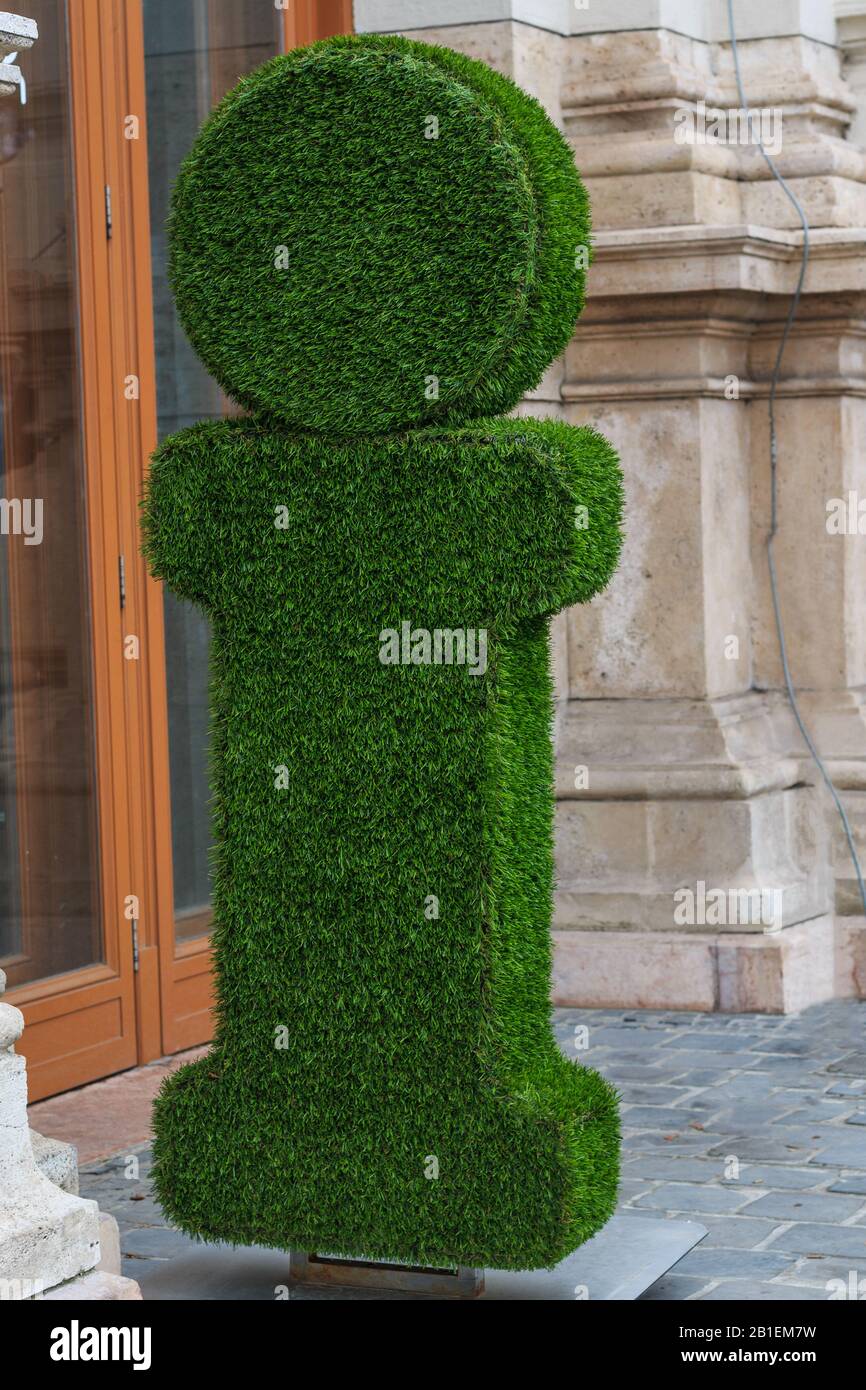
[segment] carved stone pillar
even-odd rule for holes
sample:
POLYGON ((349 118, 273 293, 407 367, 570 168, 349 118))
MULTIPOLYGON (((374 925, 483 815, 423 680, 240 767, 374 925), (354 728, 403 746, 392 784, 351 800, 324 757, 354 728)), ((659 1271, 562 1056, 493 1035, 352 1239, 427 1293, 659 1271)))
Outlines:
MULTIPOLYGON (((24 1059, 15 1054, 14 1045, 23 1032, 23 1015, 13 1006, 0 1002, 0 1299, 21 1299, 33 1297, 96 1266, 100 1260, 98 1204, 64 1191, 42 1174, 35 1160, 27 1118, 27 1091, 24 1059)), ((6 978, 0 971, 0 994, 6 978)))
POLYGON ((848 137, 862 148, 866 143, 866 0, 836 0, 835 7, 837 19, 837 40, 843 56, 843 74, 856 104, 848 137))
POLYGON ((769 473, 767 401, 775 354, 799 268, 801 237, 797 215, 767 170, 754 137, 758 129, 813 225, 813 258, 779 393, 779 523, 776 556, 791 666, 807 717, 866 848, 866 537, 829 535, 827 505, 858 486, 866 499, 866 270, 866 157, 849 129, 859 107, 836 48, 833 0, 780 0, 765 6, 736 2, 740 58, 753 124, 740 112, 724 0, 592 0, 588 7, 525 0, 425 1, 355 0, 358 28, 389 28, 461 49, 510 73, 542 101, 570 139, 592 200, 595 252, 585 311, 563 362, 523 408, 595 426, 616 444, 624 465, 628 499, 623 561, 607 593, 560 621, 556 635, 558 790, 555 1000, 563 1004, 789 1011, 833 996, 866 993, 866 937, 833 809, 796 727, 784 693, 768 583, 769 473))

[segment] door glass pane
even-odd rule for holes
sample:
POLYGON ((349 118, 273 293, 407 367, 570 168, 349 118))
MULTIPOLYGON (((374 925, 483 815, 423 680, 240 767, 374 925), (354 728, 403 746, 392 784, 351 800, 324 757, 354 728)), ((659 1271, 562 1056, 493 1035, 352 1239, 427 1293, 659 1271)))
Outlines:
MULTIPOLYGON (((168 283, 166 226, 172 186, 179 166, 210 109, 244 75, 281 50, 282 9, 260 0, 144 0, 144 19, 158 423, 160 439, 199 420, 219 417, 232 409, 191 350, 177 319, 168 283)), ((179 940, 202 934, 210 926, 211 811, 208 784, 208 681, 209 625, 198 609, 164 593, 175 920, 179 940)))
POLYGON ((80 385, 74 201, 66 22, 64 0, 27 0, 26 13, 38 22, 39 39, 18 58, 27 80, 26 105, 15 96, 0 97, 0 621, 0 961, 12 986, 67 971, 103 959, 99 895, 92 671, 80 385))

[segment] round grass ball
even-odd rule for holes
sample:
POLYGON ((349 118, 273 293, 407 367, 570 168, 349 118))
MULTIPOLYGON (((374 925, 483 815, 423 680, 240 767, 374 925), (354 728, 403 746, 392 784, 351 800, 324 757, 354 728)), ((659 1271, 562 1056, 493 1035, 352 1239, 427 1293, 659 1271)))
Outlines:
POLYGON ((179 172, 172 203, 170 275, 181 322, 201 360, 229 396, 245 407, 295 429, 345 435, 388 432, 431 424, 454 424, 511 409, 567 342, 582 306, 589 233, 589 206, 568 146, 537 103, 507 78, 452 51, 385 35, 333 38, 276 58, 242 80, 211 114, 179 172))

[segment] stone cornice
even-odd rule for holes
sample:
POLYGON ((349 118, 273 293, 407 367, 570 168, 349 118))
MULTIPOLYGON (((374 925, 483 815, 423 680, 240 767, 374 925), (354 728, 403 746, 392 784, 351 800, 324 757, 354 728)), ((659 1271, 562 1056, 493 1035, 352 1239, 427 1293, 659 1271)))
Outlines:
MULTIPOLYGON (((663 29, 709 43, 726 42, 729 34, 726 0, 591 0, 579 6, 572 0, 354 0, 355 27, 359 31, 376 32, 472 25, 495 22, 517 22, 565 35, 575 36, 606 32, 663 29)), ((835 43, 834 15, 824 0, 760 0, 736 0, 735 16, 741 40, 798 34, 829 44, 835 43)))
POLYGON ((4 11, 0 11, 0 57, 12 51, 19 51, 31 47, 38 37, 38 28, 35 20, 19 15, 4 11))
POLYGON ((14 94, 21 88, 22 78, 20 69, 17 65, 4 61, 8 55, 30 48, 39 36, 36 22, 29 18, 0 10, 0 97, 14 94))
MULTIPOLYGON (((607 296, 651 294, 657 295, 736 290, 760 294, 787 294, 793 291, 799 272, 802 233, 748 225, 728 226, 691 225, 602 231, 593 238, 594 263, 590 272, 589 300, 607 296)), ((818 228, 810 235, 810 264, 805 291, 806 295, 866 291, 866 229, 818 228)))

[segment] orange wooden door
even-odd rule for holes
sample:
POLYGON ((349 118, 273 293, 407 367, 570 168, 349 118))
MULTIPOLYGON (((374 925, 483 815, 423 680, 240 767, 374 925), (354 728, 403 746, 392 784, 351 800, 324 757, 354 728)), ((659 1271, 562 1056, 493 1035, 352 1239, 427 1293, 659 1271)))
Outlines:
POLYGON ((285 18, 285 45, 287 49, 307 44, 332 35, 351 32, 353 27, 352 0, 286 0, 282 7, 285 18))
MULTIPOLYGON (((188 0, 181 13, 174 0, 145 0, 144 5, 129 5, 146 88, 147 189, 150 212, 149 235, 142 216, 135 216, 139 263, 150 249, 150 302, 142 315, 155 325, 152 337, 142 339, 142 351, 151 350, 146 373, 155 386, 141 397, 157 408, 145 430, 154 441, 198 419, 223 415, 235 409, 201 367, 179 329, 167 280, 166 215, 176 171, 210 109, 243 75, 281 50, 351 28, 351 4, 346 0, 293 0, 287 5, 263 5, 260 0, 188 0)), ((155 849, 150 890, 155 911, 164 1052, 174 1052, 208 1040, 212 1035, 212 986, 209 795, 207 740, 207 660, 209 637, 207 622, 197 610, 177 600, 141 574, 141 590, 147 605, 149 741, 153 759, 149 787, 150 836, 155 849)))
POLYGON ((149 457, 161 436, 196 419, 233 409, 199 367, 175 323, 166 280, 165 211, 175 168, 209 109, 239 76, 277 51, 351 27, 349 0, 293 0, 286 6, 255 0, 30 0, 40 39, 19 59, 28 81, 27 107, 0 105, 0 454, 5 479, 0 517, 0 964, 8 976, 8 999, 23 1008, 31 1098, 35 1099, 210 1039, 212 995, 204 721, 207 633, 200 616, 180 608, 147 574, 139 550, 138 504, 149 457), (44 539, 25 534, 37 498, 44 504, 44 539))

